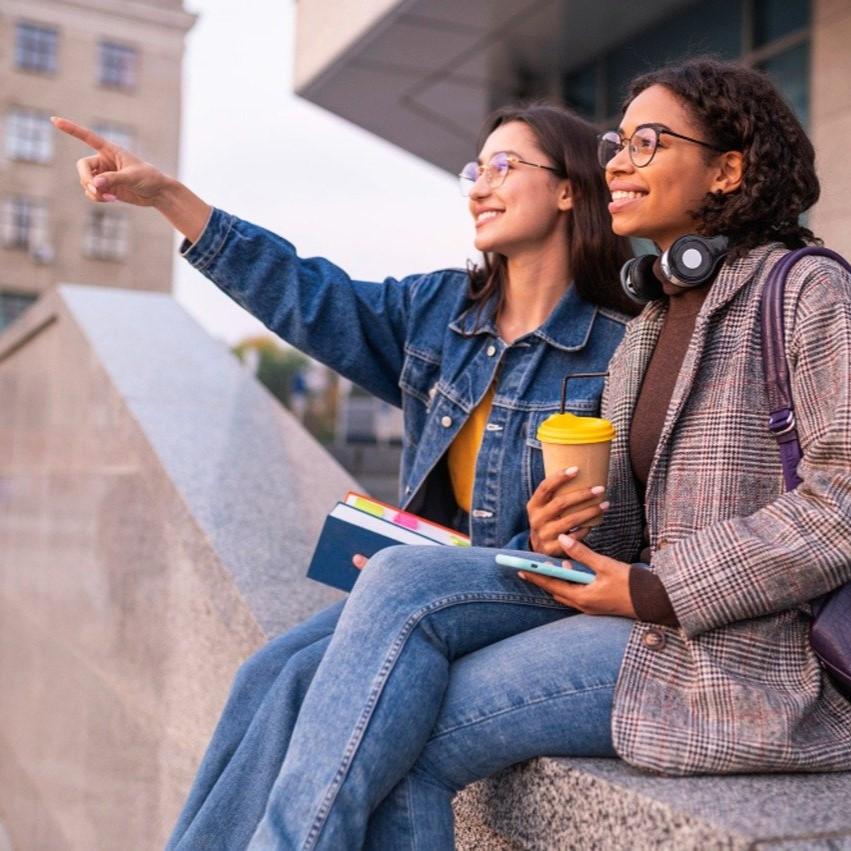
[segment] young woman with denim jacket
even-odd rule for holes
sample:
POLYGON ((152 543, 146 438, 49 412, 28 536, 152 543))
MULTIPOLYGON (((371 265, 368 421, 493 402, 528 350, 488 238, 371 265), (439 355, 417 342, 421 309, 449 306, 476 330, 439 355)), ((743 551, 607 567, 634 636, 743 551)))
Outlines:
MULTIPOLYGON (((545 480, 536 427, 559 408, 562 379, 573 372, 601 374, 571 382, 566 408, 578 414, 597 414, 607 363, 621 339, 630 306, 617 284, 619 268, 628 255, 627 241, 611 233, 606 206, 608 197, 597 163, 593 128, 563 109, 538 105, 495 112, 480 134, 478 159, 460 173, 485 265, 474 271, 447 270, 375 284, 353 280, 326 259, 300 259, 290 242, 206 204, 185 187, 88 130, 58 118, 55 126, 91 145, 97 152, 77 163, 86 197, 100 203, 120 201, 157 208, 185 237, 184 257, 283 338, 388 402, 402 407, 406 419, 399 501, 406 508, 470 533, 476 545, 557 551, 557 535, 605 512, 604 484, 554 500, 549 496, 577 471, 568 469, 545 480), (535 537, 530 543, 526 501, 537 503, 535 537)), ((284 757, 301 698, 329 642, 342 607, 337 604, 268 645, 243 666, 171 842, 171 847, 244 847, 263 814, 271 788, 284 757)))

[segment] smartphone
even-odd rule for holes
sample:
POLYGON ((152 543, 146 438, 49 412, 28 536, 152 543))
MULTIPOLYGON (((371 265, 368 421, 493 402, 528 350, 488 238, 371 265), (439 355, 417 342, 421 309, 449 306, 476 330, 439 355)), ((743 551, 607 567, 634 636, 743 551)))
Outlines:
MULTIPOLYGON (((496 554, 495 559, 498 564, 518 570, 541 574, 575 583, 589 584, 595 579, 595 574, 582 565, 582 569, 573 569, 549 562, 543 562, 505 554, 496 554)), ((580 566, 576 561, 571 563, 580 566)))

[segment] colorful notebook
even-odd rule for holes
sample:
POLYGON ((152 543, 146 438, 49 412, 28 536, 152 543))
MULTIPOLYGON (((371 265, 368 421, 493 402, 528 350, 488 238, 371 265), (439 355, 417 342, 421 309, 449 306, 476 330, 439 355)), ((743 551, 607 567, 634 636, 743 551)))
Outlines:
POLYGON ((350 591, 360 572, 352 563, 352 557, 358 553, 370 557, 383 548, 401 544, 470 547, 470 541, 467 536, 420 517, 361 494, 349 492, 343 501, 338 502, 326 519, 307 573, 308 577, 345 591, 350 591))

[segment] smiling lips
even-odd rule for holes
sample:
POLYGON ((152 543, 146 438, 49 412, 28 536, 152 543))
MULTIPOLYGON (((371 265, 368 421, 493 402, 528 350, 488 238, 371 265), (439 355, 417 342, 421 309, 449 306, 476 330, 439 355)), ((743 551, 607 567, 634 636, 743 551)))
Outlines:
POLYGON ((492 209, 486 209, 477 213, 475 219, 475 226, 478 228, 483 225, 501 215, 503 211, 492 209))
POLYGON ((627 189, 611 189, 611 194, 612 200, 608 207, 609 213, 614 214, 620 212, 630 204, 646 196, 647 192, 641 190, 627 189))

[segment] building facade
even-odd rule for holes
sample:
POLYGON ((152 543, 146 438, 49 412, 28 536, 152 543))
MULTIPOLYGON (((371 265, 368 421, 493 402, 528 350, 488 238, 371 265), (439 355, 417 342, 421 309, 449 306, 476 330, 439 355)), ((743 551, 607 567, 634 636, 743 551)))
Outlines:
POLYGON ((181 69, 185 35, 196 18, 183 10, 182 0, 0 0, 0 329, 9 323, 39 295, 58 281, 163 291, 171 288, 173 238, 170 227, 140 210, 86 203, 72 163, 89 152, 81 143, 54 130, 48 118, 56 113, 90 126, 106 137, 175 172, 177 167, 181 101, 181 69))
POLYGON ((475 155, 475 136, 490 109, 519 99, 542 96, 559 98, 601 126, 616 125, 627 82, 636 74, 690 54, 707 53, 740 60, 765 70, 775 80, 809 131, 816 148, 823 195, 808 221, 828 245, 851 255, 851 208, 846 201, 851 185, 851 161, 836 140, 848 137, 851 127, 851 0, 714 0, 710 2, 651 0, 636 4, 601 0, 386 0, 299 0, 295 84, 300 95, 454 173, 475 155))

